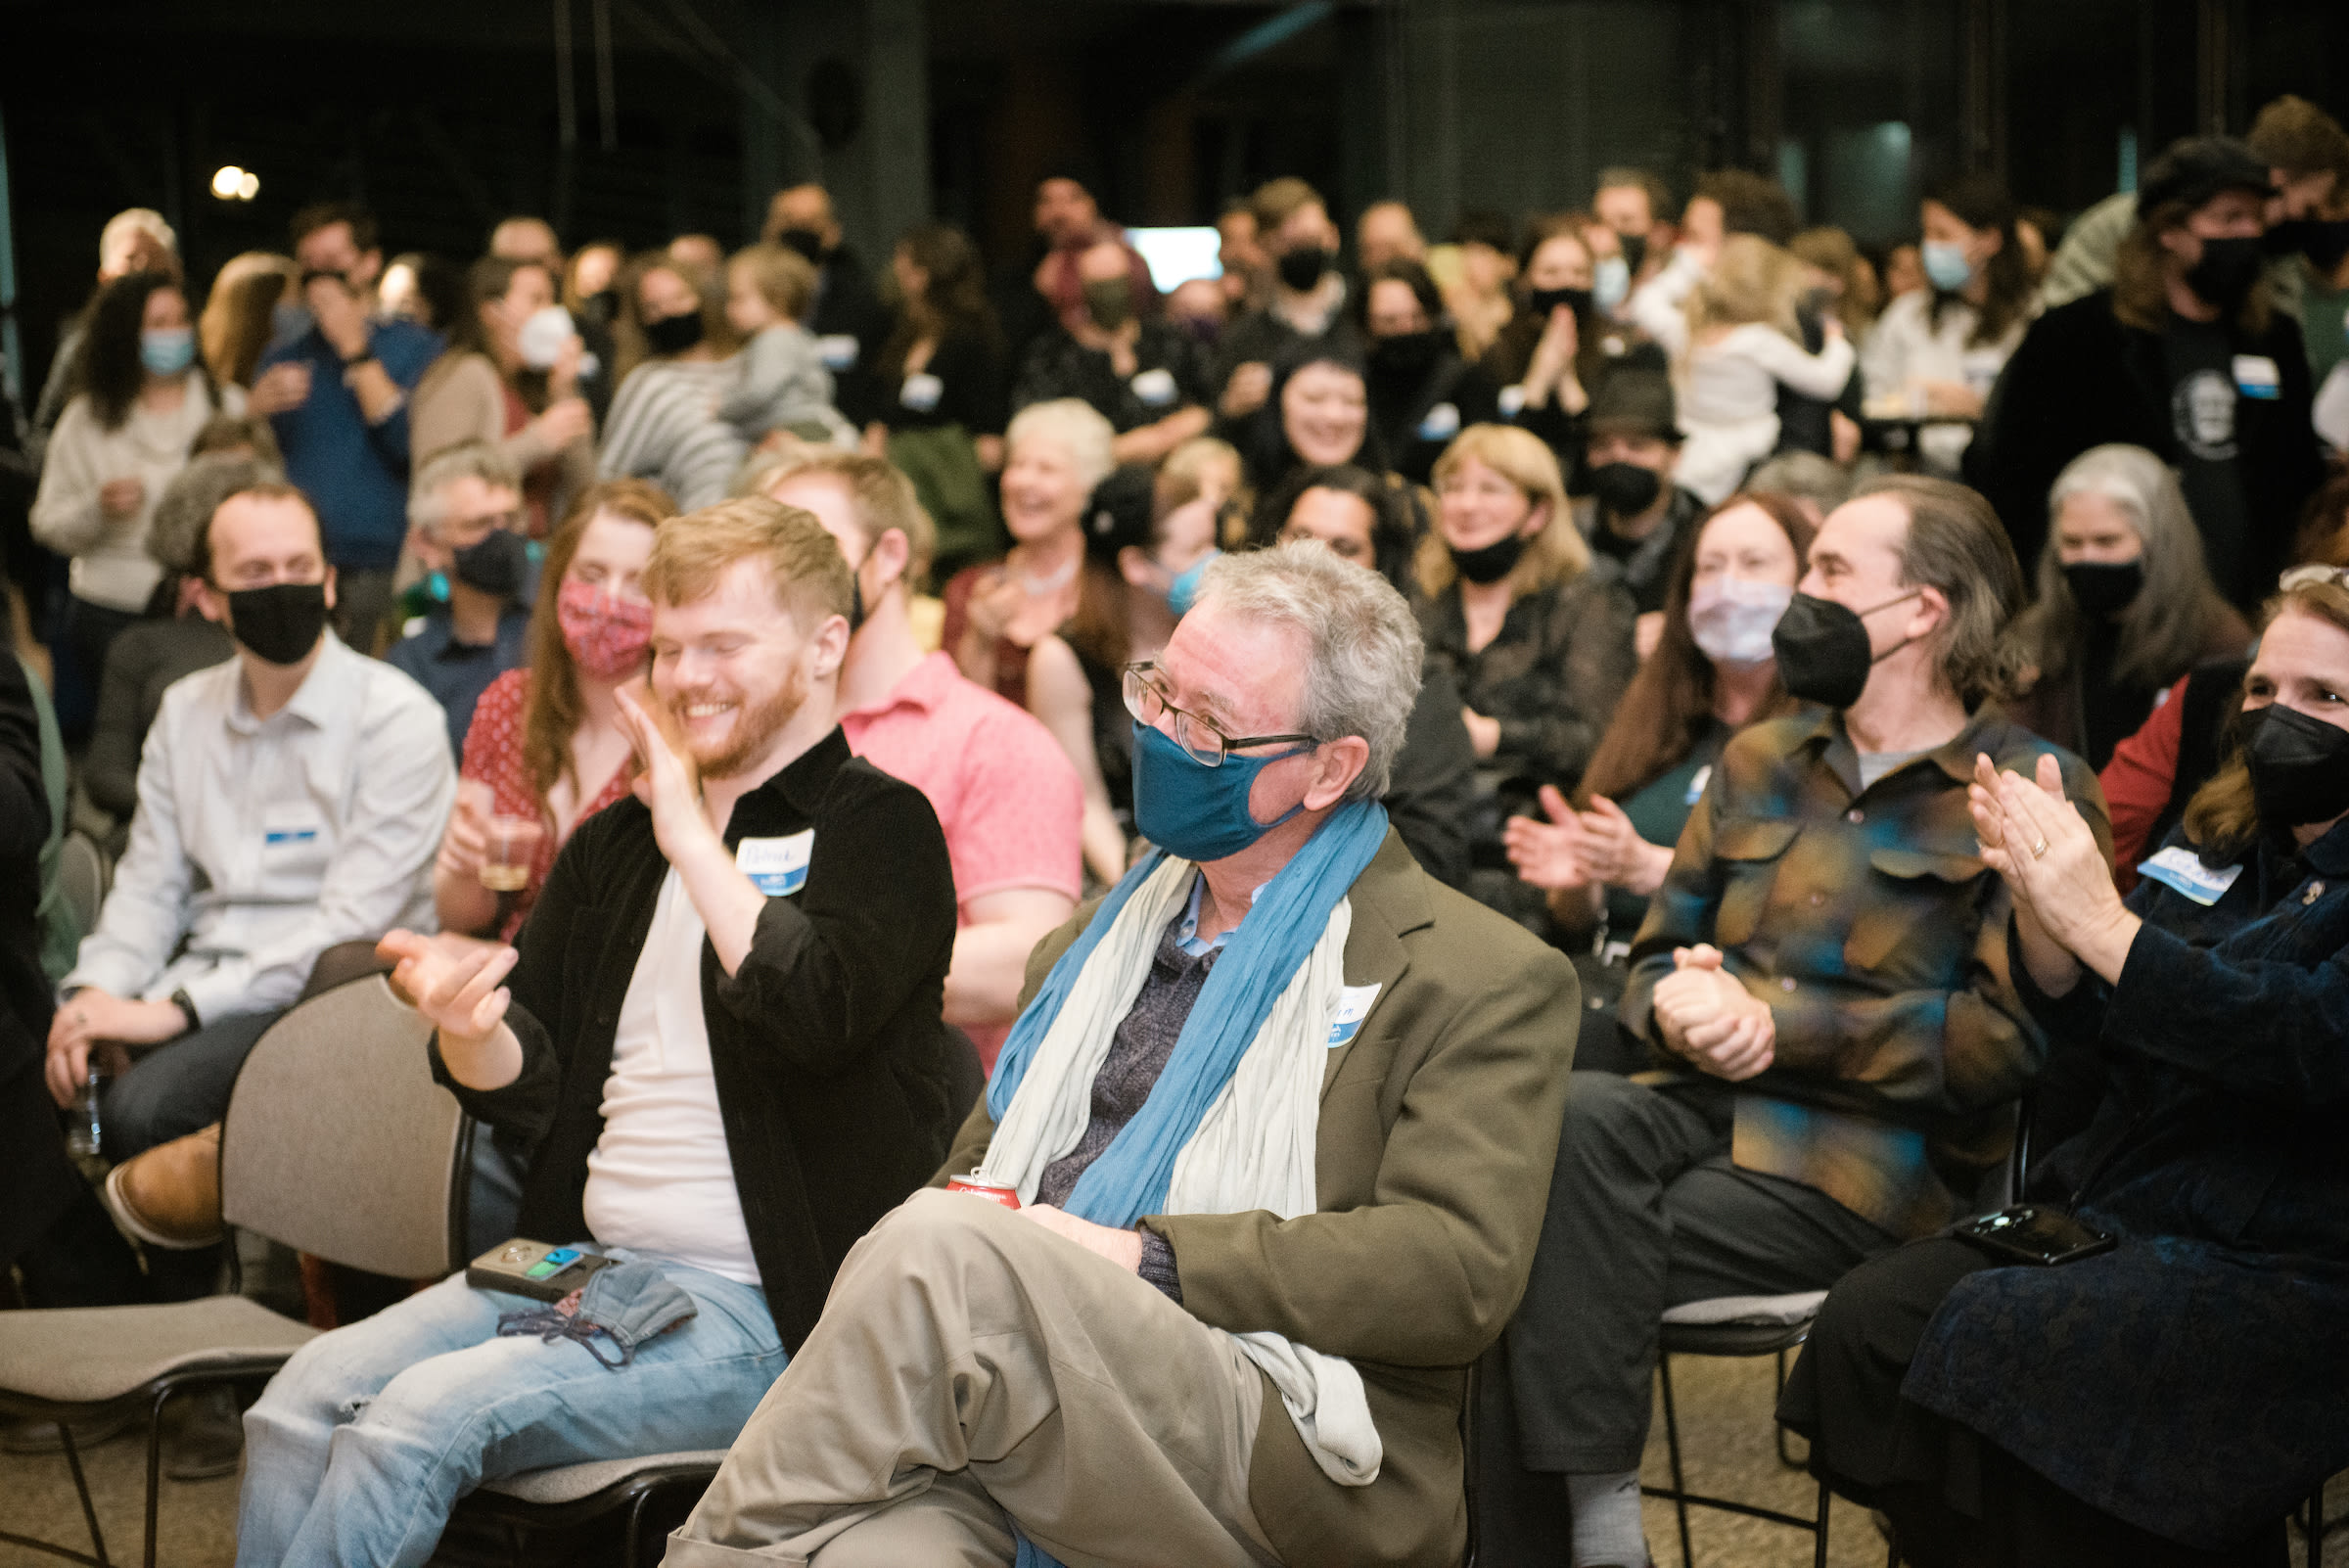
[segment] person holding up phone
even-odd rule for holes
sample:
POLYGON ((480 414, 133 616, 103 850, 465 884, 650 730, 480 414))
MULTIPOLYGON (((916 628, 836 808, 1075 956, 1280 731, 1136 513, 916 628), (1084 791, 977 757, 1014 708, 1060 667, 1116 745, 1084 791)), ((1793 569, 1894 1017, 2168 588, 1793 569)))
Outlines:
POLYGON ((808 513, 753 497, 665 521, 641 579, 652 604, 651 673, 616 694, 642 769, 628 798, 582 822, 560 853, 518 946, 392 932, 378 950, 398 961, 392 982, 434 1024, 433 1070, 476 1118, 533 1142, 516 1238, 650 1265, 692 1301, 692 1314, 611 1370, 585 1345, 511 1333, 541 1304, 452 1278, 302 1348, 251 1409, 238 1539, 241 1565, 423 1564, 457 1499, 485 1478, 556 1464, 727 1446, 815 1322, 834 1273, 854 1241, 939 1168, 959 1116, 957 1041, 940 1017, 955 930, 955 894, 944 839, 921 792, 853 758, 833 717, 852 603, 851 574, 831 537, 808 513))
POLYGON ((2013 898, 2005 962, 2027 1006, 2056 1046, 2037 1098, 2035 1135, 2048 1148, 2025 1192, 2044 1221, 2055 1212, 2119 1239, 2100 1253, 2051 1245, 2053 1267, 2017 1266, 1948 1234, 1920 1240, 1855 1270, 1832 1289, 1779 1404, 1779 1420, 1812 1439, 1812 1469, 1839 1492, 1892 1517, 1900 1554, 1911 1564, 2212 1564, 2283 1559, 2282 1516, 2349 1458, 2349 1353, 2337 1329, 2349 1310, 2349 1169, 2340 1156, 2349 1073, 2349 573, 2316 566, 2285 574, 2245 684, 2233 752, 2122 899, 2088 826, 2044 760, 2034 780, 1979 761, 1969 796, 1983 854, 2013 898))

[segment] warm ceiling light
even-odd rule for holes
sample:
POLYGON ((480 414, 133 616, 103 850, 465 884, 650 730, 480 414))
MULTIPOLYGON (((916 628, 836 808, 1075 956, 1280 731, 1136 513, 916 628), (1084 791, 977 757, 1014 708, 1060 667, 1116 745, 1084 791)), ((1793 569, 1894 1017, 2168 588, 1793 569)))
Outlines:
POLYGON ((252 201, 257 193, 259 183, 256 174, 230 163, 217 169, 210 180, 210 192, 221 201, 252 201))
POLYGON ((246 171, 241 176, 237 193, 240 200, 251 202, 256 196, 259 186, 257 175, 251 171, 246 171))

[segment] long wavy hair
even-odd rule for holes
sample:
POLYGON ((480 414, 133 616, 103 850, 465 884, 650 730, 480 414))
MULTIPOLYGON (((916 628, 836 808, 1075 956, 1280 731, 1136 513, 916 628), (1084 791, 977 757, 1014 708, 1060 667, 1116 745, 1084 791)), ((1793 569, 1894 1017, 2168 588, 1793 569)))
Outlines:
MULTIPOLYGON (((1712 519, 1746 505, 1760 509, 1781 530, 1795 553, 1797 581, 1807 569, 1808 551, 1817 530, 1796 501, 1779 493, 1742 492, 1729 496, 1705 515, 1677 547, 1667 590, 1660 642, 1628 686, 1586 769, 1578 801, 1586 808, 1592 794, 1620 801, 1652 782, 1689 755, 1714 713, 1716 692, 1715 666, 1693 640, 1688 615, 1699 541, 1712 519)), ((1798 706, 1774 676, 1769 694, 1748 722, 1779 716, 1798 706)))
MULTIPOLYGON (((2280 834, 2298 824, 2261 822, 2258 817, 2247 761, 2241 748, 2240 714, 2229 724, 2227 756, 2215 775, 2192 796, 2182 818, 2185 834, 2206 865, 2215 867, 2233 860, 2265 830, 2280 834)), ((2349 634, 2349 588, 2337 575, 2326 579, 2303 583, 2280 592, 2264 605, 2261 623, 2263 631, 2286 611, 2309 615, 2349 634)))
POLYGON ((2138 446, 2112 442, 2084 451, 2060 472, 2049 494, 2050 534, 2036 567, 2038 602, 2016 619, 2014 635, 2043 681, 2068 673, 2086 639, 2082 618, 2064 574, 2056 529, 2065 502, 2078 493, 2101 495, 2124 510, 2142 544, 2143 586, 2119 618, 2113 671, 2125 683, 2146 687, 2166 686, 2200 659, 2218 626, 2232 613, 2208 576, 2201 539, 2175 475, 2155 454, 2138 446))
POLYGON ((673 500, 660 487, 639 479, 605 480, 583 491, 547 541, 541 569, 540 587, 529 629, 530 678, 522 722, 524 773, 542 815, 547 813, 547 799, 556 783, 569 778, 576 793, 583 793, 583 782, 576 777, 570 749, 584 713, 575 663, 564 639, 557 608, 561 585, 587 528, 602 512, 654 529, 678 512, 673 500))
POLYGON ((205 361, 217 382, 250 388, 256 375, 258 362, 272 336, 274 307, 294 285, 299 271, 290 257, 266 252, 247 252, 232 257, 215 277, 198 324, 199 344, 205 361))
MULTIPOLYGON (((110 432, 122 428, 145 383, 146 371, 140 355, 144 312, 151 295, 162 289, 181 290, 179 279, 161 270, 127 274, 103 288, 93 304, 87 332, 76 367, 76 391, 88 396, 101 427, 110 432)), ((199 356, 193 367, 213 406, 218 407, 218 394, 210 373, 199 356)))
POLYGON ((951 225, 932 222, 915 225, 899 239, 897 249, 924 273, 926 284, 921 294, 902 300, 898 320, 880 356, 885 379, 900 375, 906 356, 915 343, 927 338, 941 341, 961 333, 974 333, 992 346, 1000 347, 1000 332, 986 291, 986 274, 980 254, 969 237, 951 225))
MULTIPOLYGON (((1576 579, 1591 567, 1591 555, 1567 507, 1563 479, 1554 454, 1540 438, 1515 426, 1477 424, 1461 432, 1436 461, 1431 476, 1438 490, 1467 461, 1478 461, 1508 481, 1534 504, 1547 503, 1547 517, 1507 577, 1513 600, 1576 579)), ((1413 571, 1420 593, 1434 600, 1454 587, 1459 576, 1439 526, 1430 526, 1417 548, 1413 571)))
MULTIPOLYGON (((2001 235, 2003 244, 1984 265, 1988 290, 1969 339, 1973 346, 1999 343, 2016 323, 2028 317, 2034 288, 2015 229, 2016 208, 2003 182, 1988 173, 1963 174, 1935 187, 1925 197, 1975 230, 1992 229, 2001 235)), ((1927 315, 1932 326, 1938 330, 1944 310, 1960 298, 1934 288, 1927 315)))

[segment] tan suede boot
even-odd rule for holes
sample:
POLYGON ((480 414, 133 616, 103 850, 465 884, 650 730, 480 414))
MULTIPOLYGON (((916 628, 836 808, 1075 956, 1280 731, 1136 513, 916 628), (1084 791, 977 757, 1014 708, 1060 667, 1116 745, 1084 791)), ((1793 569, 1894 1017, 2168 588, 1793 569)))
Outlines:
POLYGON ((145 1244, 171 1250, 191 1250, 213 1245, 223 1237, 219 1166, 220 1126, 216 1124, 150 1149, 112 1169, 103 1190, 108 1207, 121 1227, 145 1244))

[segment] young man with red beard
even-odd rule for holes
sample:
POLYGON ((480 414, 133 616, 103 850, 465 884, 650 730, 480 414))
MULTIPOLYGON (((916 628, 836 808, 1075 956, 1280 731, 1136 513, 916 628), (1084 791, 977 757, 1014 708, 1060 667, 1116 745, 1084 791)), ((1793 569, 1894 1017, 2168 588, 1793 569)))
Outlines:
POLYGON ((831 537, 807 513, 754 497, 663 523, 643 581, 654 604, 650 683, 621 697, 644 768, 635 799, 599 812, 565 847, 516 947, 391 935, 395 984, 436 1026, 434 1069, 472 1114, 526 1137, 535 1150, 519 1220, 522 1236, 622 1260, 593 1278, 570 1314, 456 1277, 299 1351, 247 1416, 248 1458, 239 1528, 240 1564, 424 1563, 457 1497, 491 1475, 627 1454, 726 1447, 819 1315, 833 1274, 854 1240, 939 1167, 957 1117, 941 997, 955 935, 954 888, 943 833, 921 792, 855 760, 832 718, 852 602, 851 575, 831 537))

